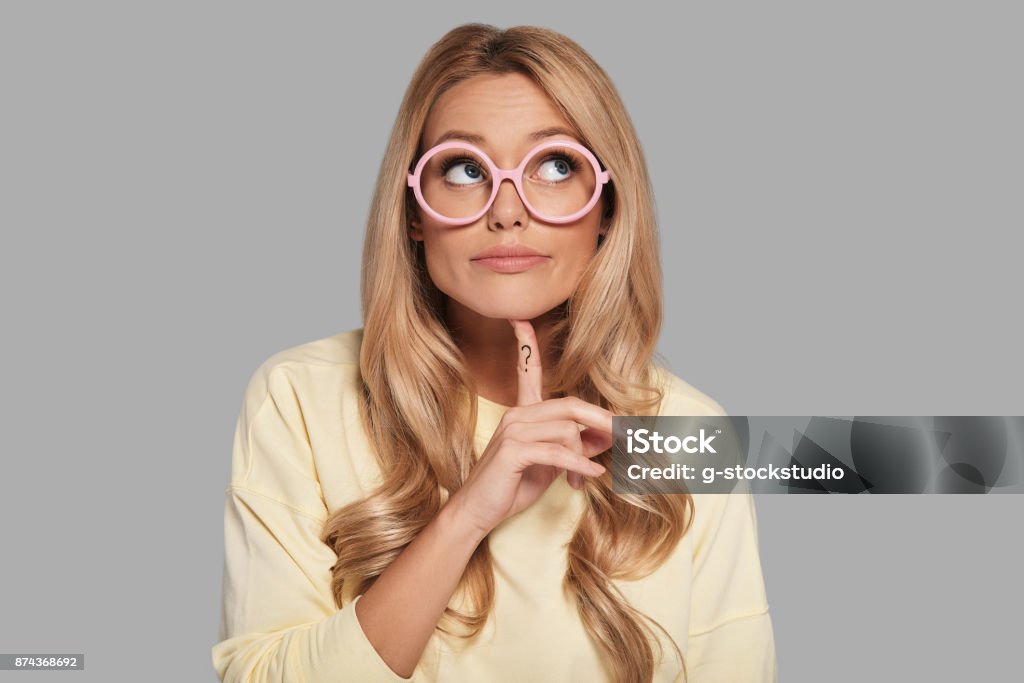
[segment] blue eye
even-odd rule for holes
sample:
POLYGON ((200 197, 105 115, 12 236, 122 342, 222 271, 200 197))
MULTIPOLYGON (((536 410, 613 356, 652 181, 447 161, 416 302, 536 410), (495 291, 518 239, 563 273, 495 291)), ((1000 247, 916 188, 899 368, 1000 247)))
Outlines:
POLYGON ((538 167, 537 172, 538 177, 543 181, 557 183, 568 179, 577 168, 575 164, 570 159, 559 156, 547 159, 538 167))
POLYGON ((447 182, 458 185, 469 185, 481 182, 484 178, 484 172, 480 165, 473 161, 463 158, 458 159, 446 160, 442 166, 442 171, 447 182))

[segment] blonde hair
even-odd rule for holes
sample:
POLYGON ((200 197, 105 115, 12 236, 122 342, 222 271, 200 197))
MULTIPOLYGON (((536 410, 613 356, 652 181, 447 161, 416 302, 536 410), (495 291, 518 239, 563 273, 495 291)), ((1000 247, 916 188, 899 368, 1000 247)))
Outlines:
MULTIPOLYGON (((409 220, 417 210, 404 181, 418 155, 421 134, 433 103, 452 85, 480 74, 525 73, 547 93, 586 144, 614 175, 604 194, 608 229, 570 299, 561 308, 549 342, 560 360, 554 368, 545 368, 545 388, 557 395, 574 395, 621 415, 653 414, 663 398, 652 360, 661 325, 661 281, 653 197, 646 165, 634 127, 610 78, 579 45, 554 31, 525 25, 504 30, 481 24, 467 24, 451 30, 427 52, 407 88, 380 169, 365 234, 361 281, 364 328, 360 357, 361 417, 381 469, 382 483, 370 496, 332 512, 321 537, 339 556, 332 570, 332 590, 338 607, 364 592, 437 513, 450 495, 462 486, 475 460, 473 438, 477 415, 474 381, 444 321, 444 298, 429 277, 422 254, 408 235, 409 220)), ((651 573, 669 557, 693 519, 690 495, 629 496, 612 494, 609 477, 587 479, 583 493, 586 507, 568 547, 568 566, 563 585, 575 601, 583 624, 600 649, 615 681, 650 682, 662 648, 649 622, 668 635, 662 626, 631 606, 612 580, 637 580, 651 573)), ((471 639, 482 630, 493 604, 494 582, 487 538, 472 555, 457 589, 466 609, 446 608, 437 629, 471 639)), ((610 451, 595 458, 610 469, 610 451)), ((670 642, 686 668, 679 646, 669 637, 670 642)))

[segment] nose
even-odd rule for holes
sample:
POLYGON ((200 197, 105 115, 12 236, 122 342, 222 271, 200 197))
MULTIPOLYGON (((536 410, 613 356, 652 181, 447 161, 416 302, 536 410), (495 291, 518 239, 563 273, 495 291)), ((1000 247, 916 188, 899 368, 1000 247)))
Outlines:
POLYGON ((527 211, 512 181, 506 178, 499 186, 497 194, 488 214, 488 228, 500 230, 517 226, 521 228, 525 226, 527 211))

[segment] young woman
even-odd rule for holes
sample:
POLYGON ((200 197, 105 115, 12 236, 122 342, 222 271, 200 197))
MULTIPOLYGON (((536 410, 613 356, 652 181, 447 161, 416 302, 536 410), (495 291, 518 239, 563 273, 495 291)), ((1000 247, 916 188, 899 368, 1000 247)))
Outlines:
POLYGON ((576 43, 550 30, 465 25, 448 32, 425 56, 404 97, 380 171, 364 243, 362 279, 363 328, 285 350, 265 361, 250 380, 236 434, 227 504, 223 620, 212 662, 223 681, 770 681, 776 678, 774 643, 758 552, 755 513, 749 494, 616 496, 609 476, 612 414, 723 415, 716 402, 651 361, 661 324, 660 276, 653 205, 645 162, 631 122, 608 76, 576 43))

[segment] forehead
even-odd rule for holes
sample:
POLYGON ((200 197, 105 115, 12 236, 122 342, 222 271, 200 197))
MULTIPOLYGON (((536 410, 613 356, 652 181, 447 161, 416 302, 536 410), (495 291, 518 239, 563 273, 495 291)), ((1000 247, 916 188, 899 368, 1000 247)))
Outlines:
POLYGON ((439 97, 428 115, 420 142, 423 149, 434 146, 440 137, 453 131, 480 136, 486 141, 479 145, 487 152, 498 152, 514 148, 521 151, 523 145, 536 144, 536 140, 529 136, 536 131, 553 128, 573 129, 555 104, 535 82, 522 73, 489 74, 472 77, 453 86, 439 97))

